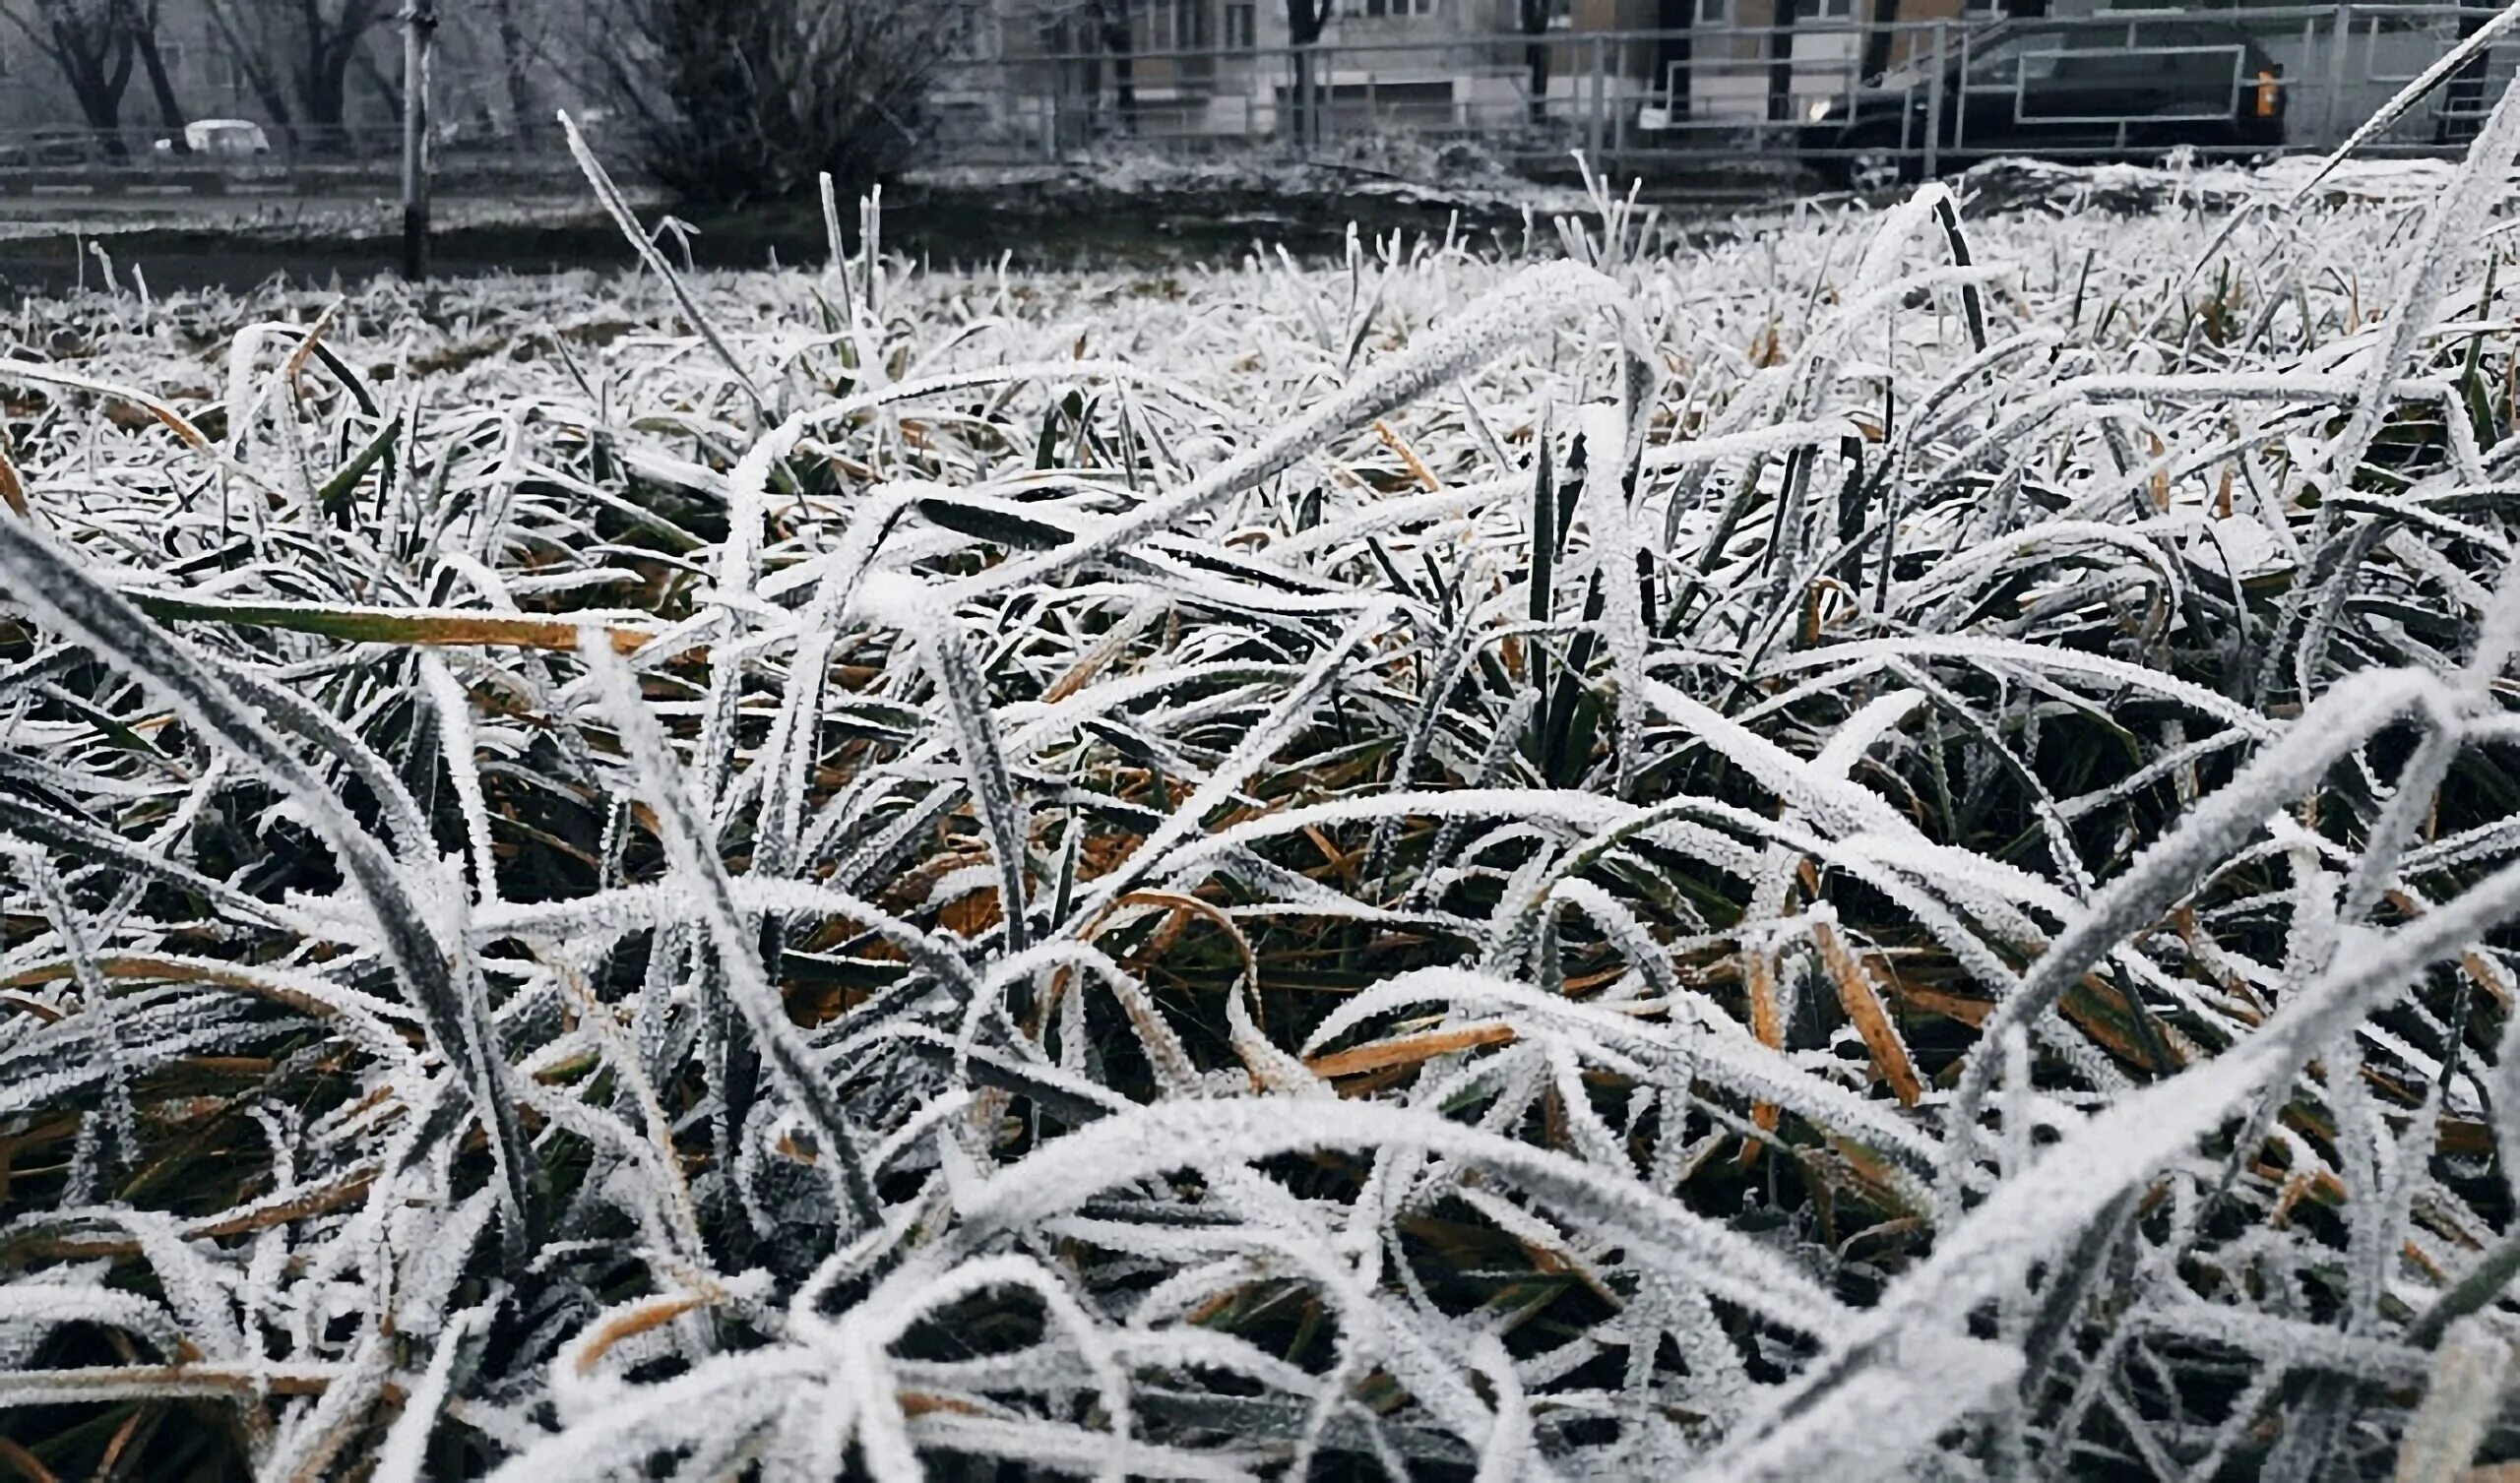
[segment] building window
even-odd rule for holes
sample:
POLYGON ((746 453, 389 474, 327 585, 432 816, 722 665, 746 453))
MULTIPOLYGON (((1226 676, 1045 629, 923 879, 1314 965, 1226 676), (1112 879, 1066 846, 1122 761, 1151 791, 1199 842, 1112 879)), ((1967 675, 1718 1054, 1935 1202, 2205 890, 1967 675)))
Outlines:
POLYGON ((1256 0, 1227 0, 1224 13, 1224 42, 1227 49, 1249 50, 1256 48, 1256 0))
POLYGON ((1432 15, 1438 10, 1439 0, 1343 0, 1343 14, 1371 18, 1419 16, 1432 15))
POLYGON ((1796 11, 1798 19, 1806 20, 1851 18, 1852 12, 1852 0, 1796 0, 1796 11))
POLYGON ((967 17, 959 24, 953 26, 946 36, 944 56, 950 63, 979 63, 995 60, 1000 50, 994 25, 983 25, 979 17, 967 17))
POLYGON ((1697 0, 1697 25, 1719 27, 1729 24, 1730 18, 1729 0, 1697 0))
POLYGON ((1207 50, 1213 45, 1209 26, 1209 0, 1157 0, 1151 11, 1149 28, 1150 49, 1158 52, 1207 50))
POLYGON ((1573 10, 1574 0, 1548 0, 1546 22, 1550 30, 1571 30, 1573 26, 1573 10))

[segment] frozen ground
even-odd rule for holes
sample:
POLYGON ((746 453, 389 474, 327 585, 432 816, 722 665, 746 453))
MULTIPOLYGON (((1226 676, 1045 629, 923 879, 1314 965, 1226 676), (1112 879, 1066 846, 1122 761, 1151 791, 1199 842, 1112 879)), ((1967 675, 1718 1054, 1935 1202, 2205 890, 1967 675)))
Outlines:
POLYGON ((2344 190, 2187 171, 2139 205, 1981 213, 1933 187, 1896 206, 1808 205, 1683 241, 1604 197, 1522 239, 1362 238, 1328 266, 1269 254, 1144 274, 920 273, 876 253, 789 274, 581 275, 327 294, 100 294, 23 307, 8 330, 0 574, 0 1438, 55 1475, 369 1467, 369 1475, 903 1477, 994 1457, 1043 1471, 1168 1476, 2386 1476, 2520 1457, 2501 1406, 2515 1225, 2513 651, 2511 118, 2492 168, 2358 173, 2344 190))

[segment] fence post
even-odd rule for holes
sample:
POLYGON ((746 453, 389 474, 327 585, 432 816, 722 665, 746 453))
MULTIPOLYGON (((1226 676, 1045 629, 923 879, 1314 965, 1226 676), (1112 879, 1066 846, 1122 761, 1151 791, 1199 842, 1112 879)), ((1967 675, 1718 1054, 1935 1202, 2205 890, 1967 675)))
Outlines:
POLYGON ((2324 87, 2326 94, 2321 111, 2319 148, 2330 149, 2343 138, 2344 92, 2349 74, 2350 51, 2354 24, 2353 7, 2350 1, 2336 5, 2332 25, 2331 48, 2324 87))
POLYGON ((1933 64, 1928 73, 1923 166, 1923 177, 1928 180, 1937 178, 1939 170, 1941 121, 1946 90, 1945 74, 1948 60, 1948 22, 1938 20, 1934 24, 1933 64))
POLYGON ((1335 81, 1336 57, 1334 52, 1323 50, 1317 56, 1313 74, 1315 102, 1313 113, 1315 129, 1314 149, 1321 154, 1327 154, 1338 134, 1335 112, 1337 94, 1335 81))
POLYGON ((1596 34, 1591 46, 1591 103, 1588 124, 1588 151, 1597 167, 1603 156, 1605 97, 1605 42, 1596 34))
MULTIPOLYGON (((1627 114, 1626 99, 1622 89, 1621 95, 1613 101, 1610 114, 1611 156, 1623 156, 1627 149, 1627 114)), ((1618 74, 1622 81, 1626 76, 1624 70, 1630 59, 1629 47, 1623 41, 1619 47, 1618 74)), ((1650 97, 1650 86, 1645 95, 1650 97)))

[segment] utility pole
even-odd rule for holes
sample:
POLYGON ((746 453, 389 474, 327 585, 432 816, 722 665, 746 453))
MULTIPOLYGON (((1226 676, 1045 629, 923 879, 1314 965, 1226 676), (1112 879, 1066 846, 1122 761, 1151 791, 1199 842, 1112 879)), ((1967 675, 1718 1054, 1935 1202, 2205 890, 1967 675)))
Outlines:
POLYGON ((438 21, 435 0, 406 0, 400 18, 404 27, 404 108, 402 196, 404 248, 403 271, 407 279, 417 281, 427 277, 427 250, 429 230, 429 83, 434 36, 438 21))

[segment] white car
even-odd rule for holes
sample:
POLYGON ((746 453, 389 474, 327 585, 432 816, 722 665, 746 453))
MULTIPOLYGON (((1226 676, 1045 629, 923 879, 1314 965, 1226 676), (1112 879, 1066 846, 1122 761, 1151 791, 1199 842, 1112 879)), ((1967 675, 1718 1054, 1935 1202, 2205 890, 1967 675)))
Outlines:
MULTIPOLYGON (((251 120, 212 119, 190 122, 184 129, 185 146, 192 154, 220 158, 250 158, 271 154, 271 144, 263 127, 251 120)), ((168 155, 175 152, 171 139, 160 139, 154 146, 155 153, 168 155)))

